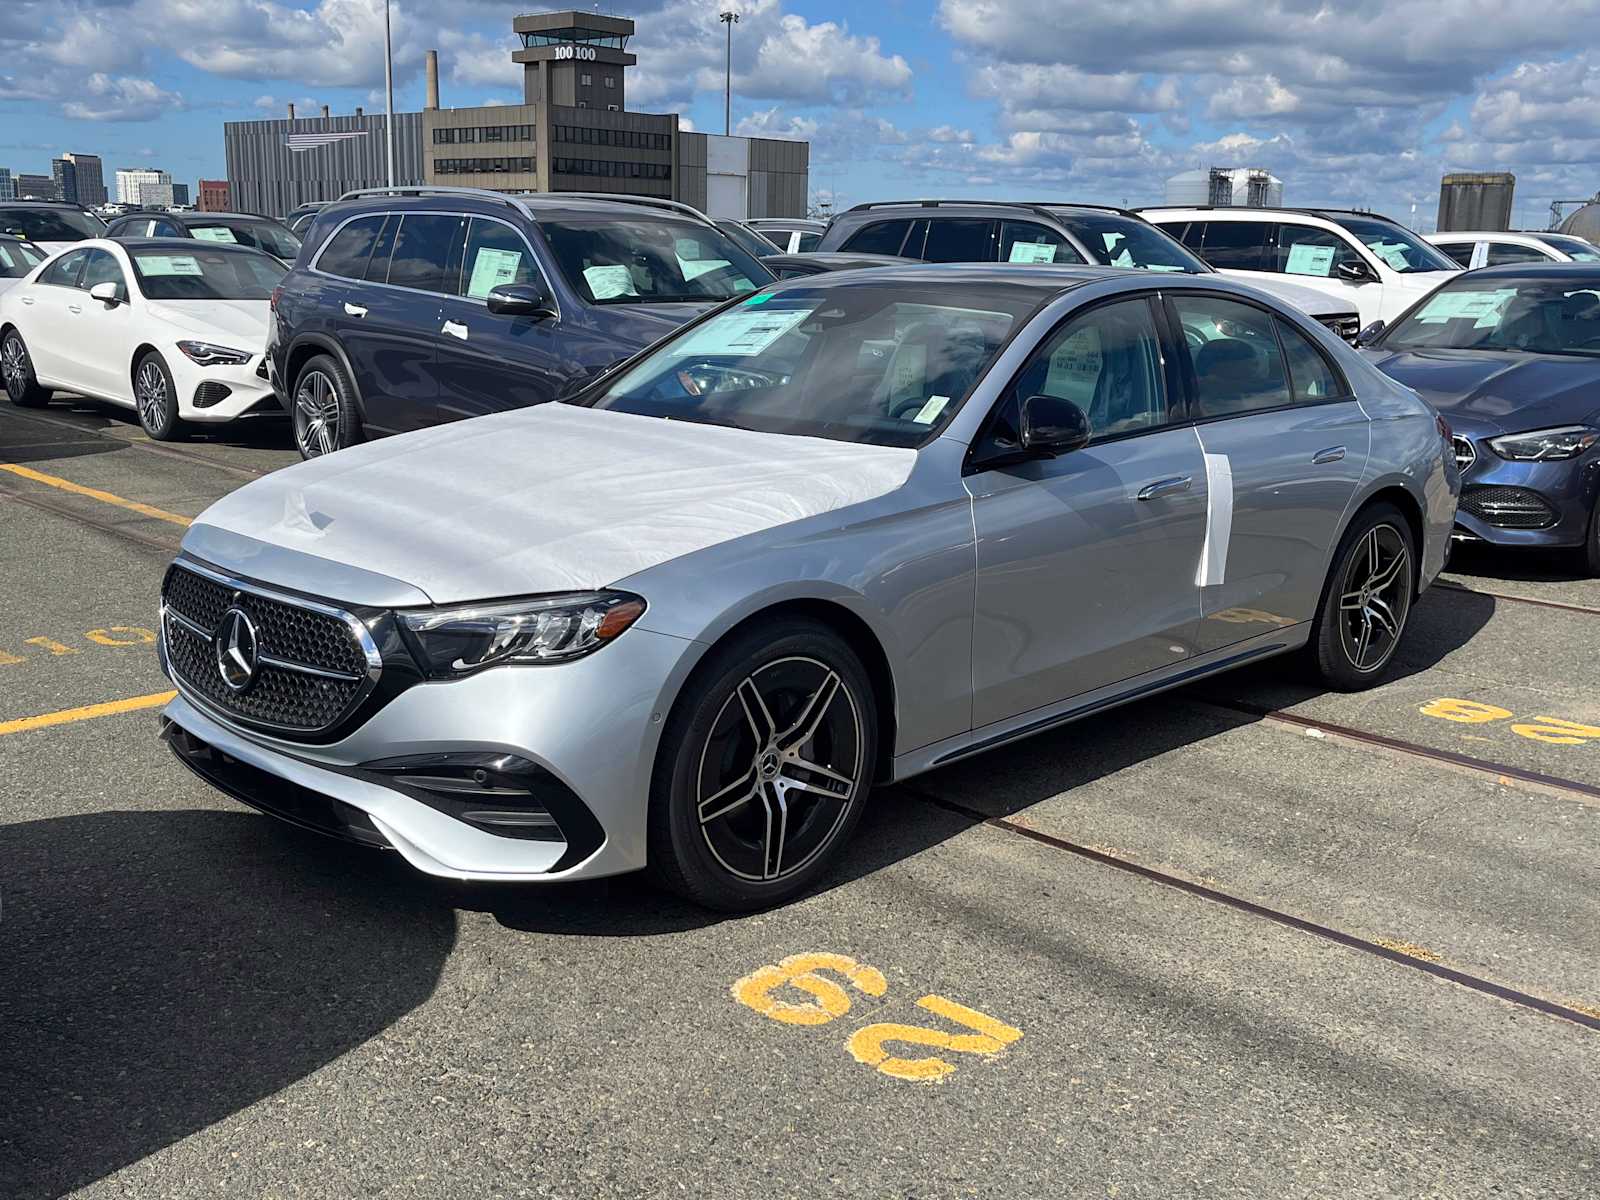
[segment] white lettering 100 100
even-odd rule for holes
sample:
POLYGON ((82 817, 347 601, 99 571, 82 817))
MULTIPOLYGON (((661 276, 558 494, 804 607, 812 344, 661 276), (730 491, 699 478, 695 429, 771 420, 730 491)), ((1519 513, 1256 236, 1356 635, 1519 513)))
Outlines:
POLYGON ((597 55, 596 50, 591 47, 566 45, 560 45, 555 48, 555 59, 573 59, 589 61, 596 61, 597 55))

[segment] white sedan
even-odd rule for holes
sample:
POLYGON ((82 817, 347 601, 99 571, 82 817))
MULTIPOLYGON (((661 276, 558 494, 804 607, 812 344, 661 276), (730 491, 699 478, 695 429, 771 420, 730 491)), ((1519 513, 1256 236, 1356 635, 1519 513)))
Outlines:
POLYGON ((42 264, 0 297, 0 369, 11 402, 29 408, 47 403, 53 391, 67 391, 135 408, 145 431, 156 440, 181 437, 186 423, 225 423, 263 403, 277 408, 264 366, 270 295, 287 271, 281 262, 258 250, 177 239, 109 240, 84 240, 42 264))

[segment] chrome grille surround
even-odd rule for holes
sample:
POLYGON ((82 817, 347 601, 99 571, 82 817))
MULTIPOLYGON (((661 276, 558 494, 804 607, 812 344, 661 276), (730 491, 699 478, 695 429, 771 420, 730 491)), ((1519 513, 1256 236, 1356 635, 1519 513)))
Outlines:
POLYGON ((1335 335, 1350 344, 1354 344, 1361 327, 1360 318, 1357 313, 1352 312, 1345 314, 1336 314, 1313 318, 1335 335))
POLYGON ((1451 440, 1451 445, 1454 458, 1459 471, 1463 474, 1476 462, 1477 456, 1476 449, 1471 440, 1460 434, 1453 434, 1451 440))
POLYGON ((187 699, 228 723, 301 737, 326 731, 350 715, 372 692, 382 672, 382 657, 369 629, 359 617, 335 605, 279 591, 183 557, 172 564, 162 585, 161 624, 165 655, 172 678, 187 699), (235 607, 246 609, 259 628, 257 668, 247 686, 237 692, 225 683, 216 664, 215 636, 225 614, 235 607))

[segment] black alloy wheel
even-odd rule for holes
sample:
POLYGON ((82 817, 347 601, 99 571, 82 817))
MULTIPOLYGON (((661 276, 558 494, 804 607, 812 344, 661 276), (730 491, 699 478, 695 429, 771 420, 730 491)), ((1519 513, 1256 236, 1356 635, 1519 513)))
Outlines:
POLYGON ((1380 682, 1392 660, 1403 636, 1416 586, 1415 552, 1408 523, 1390 505, 1376 505, 1359 515, 1342 540, 1327 582, 1310 645, 1322 680, 1340 691, 1362 690, 1380 682))
POLYGON ((304 459, 312 459, 365 440, 353 398, 353 389, 340 363, 330 355, 318 355, 309 360, 301 371, 296 383, 292 411, 295 442, 304 459))
POLYGON ((807 621, 785 621, 776 629, 745 636, 715 652, 688 687, 665 732, 652 803, 650 856, 653 869, 668 886, 709 907, 744 911, 776 903, 805 889, 823 872, 857 820, 871 783, 876 751, 876 721, 870 682, 851 648, 827 627, 807 621))
POLYGON ((0 374, 3 378, 5 389, 11 402, 20 407, 41 407, 51 398, 51 391, 39 385, 25 344, 19 332, 13 329, 7 332, 0 344, 0 374))

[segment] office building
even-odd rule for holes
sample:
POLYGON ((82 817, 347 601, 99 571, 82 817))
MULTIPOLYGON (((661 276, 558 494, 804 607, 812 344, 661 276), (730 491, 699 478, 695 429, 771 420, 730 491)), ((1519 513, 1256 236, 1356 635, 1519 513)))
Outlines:
POLYGON ((212 180, 200 179, 198 186, 198 209, 203 212, 232 212, 228 180, 212 180))
POLYGON ((38 174, 24 174, 16 175, 16 198, 23 199, 56 200, 61 199, 53 176, 38 174))
POLYGON ((172 183, 172 204, 186 206, 191 205, 189 185, 185 183, 172 183))
POLYGON ((172 202, 172 179, 170 173, 154 168, 125 169, 116 170, 115 177, 117 201, 124 204, 169 206, 172 202))
POLYGON ((16 183, 9 168, 0 167, 0 200, 7 200, 16 198, 16 183))
MULTIPOLYGON (((431 184, 485 188, 508 192, 609 192, 677 199, 717 216, 804 216, 808 190, 809 144, 801 141, 715 136, 681 130, 678 115, 626 111, 626 72, 638 59, 626 49, 635 22, 589 12, 566 11, 516 16, 512 24, 520 44, 511 57, 524 68, 522 104, 448 109, 440 105, 437 54, 428 54, 426 104, 423 112, 395 114, 395 182, 404 185, 431 184)), ((288 120, 231 122, 223 128, 232 201, 242 210, 281 216, 301 201, 333 199, 347 189, 382 186, 386 179, 382 115, 330 116, 296 119, 291 105, 288 120)))
POLYGON ((61 160, 72 166, 76 195, 76 202, 86 207, 93 207, 105 204, 108 198, 104 180, 102 161, 98 155, 78 153, 64 153, 61 160))
POLYGON ((75 164, 69 159, 63 158, 52 159, 52 180, 58 198, 66 202, 76 204, 80 203, 78 193, 75 164))

